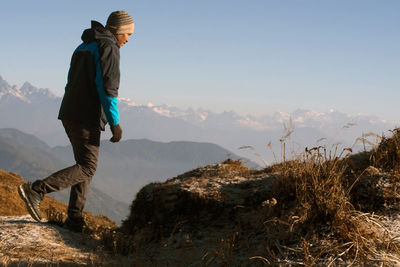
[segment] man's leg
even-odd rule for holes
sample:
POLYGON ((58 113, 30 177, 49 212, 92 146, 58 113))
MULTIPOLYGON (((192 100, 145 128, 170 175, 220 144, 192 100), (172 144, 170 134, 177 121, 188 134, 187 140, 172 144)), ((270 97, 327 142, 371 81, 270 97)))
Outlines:
POLYGON ((68 216, 75 218, 82 218, 82 212, 86 199, 86 197, 91 180, 96 170, 100 143, 100 128, 97 126, 86 125, 81 123, 69 122, 63 121, 64 127, 72 145, 76 164, 57 172, 42 180, 39 180, 33 183, 32 188, 41 194, 45 194, 61 190, 66 188, 71 187, 71 192, 68 210, 68 216))
POLYGON ((86 181, 78 184, 73 185, 71 188, 69 203, 68 210, 68 217, 77 219, 81 219, 83 210, 86 200, 86 199, 90 184, 90 181, 86 181))
POLYGON ((86 197, 90 186, 90 181, 86 181, 88 182, 83 182, 72 186, 70 196, 68 210, 68 217, 64 224, 64 227, 76 232, 82 232, 85 224, 83 217, 83 209, 86 201, 86 197))

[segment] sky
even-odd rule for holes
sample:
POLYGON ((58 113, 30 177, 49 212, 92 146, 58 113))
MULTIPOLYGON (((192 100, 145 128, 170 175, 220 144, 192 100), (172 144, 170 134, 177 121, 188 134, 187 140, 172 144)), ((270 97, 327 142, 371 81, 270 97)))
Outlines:
POLYGON ((216 112, 235 111, 243 115, 269 115, 276 111, 292 112, 298 108, 326 112, 332 109, 352 115, 360 114, 377 116, 383 119, 400 122, 400 34, 400 1, 394 0, 258 0, 212 0, 124 1, 120 0, 56 1, 16 1, 3 1, 0 11, 1 34, 0 45, 0 75, 12 85, 21 86, 26 80, 37 87, 51 89, 58 97, 63 95, 72 52, 81 42, 80 37, 83 30, 90 27, 90 20, 96 20, 105 24, 109 14, 116 10, 124 10, 131 14, 135 21, 135 31, 130 40, 121 50, 121 80, 119 96, 129 98, 137 104, 167 104, 185 109, 190 107, 207 109, 216 112))

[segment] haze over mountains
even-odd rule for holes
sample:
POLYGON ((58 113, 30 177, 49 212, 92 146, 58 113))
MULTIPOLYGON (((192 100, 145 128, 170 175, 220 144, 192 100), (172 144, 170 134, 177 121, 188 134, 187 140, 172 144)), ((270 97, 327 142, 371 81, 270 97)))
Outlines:
MULTIPOLYGON (((128 140, 115 144, 106 141, 102 141, 99 159, 99 166, 93 179, 86 206, 88 210, 96 213, 103 213, 118 223, 125 218, 129 211, 129 204, 134 198, 136 193, 146 184, 157 181, 161 182, 179 174, 197 167, 223 161, 229 156, 237 160, 238 156, 214 144, 206 143, 182 142, 161 143, 143 139, 144 140, 128 140)), ((7 128, 0 130, 0 169, 17 173, 21 175, 28 181, 33 181, 44 178, 55 171, 74 164, 73 155, 71 146, 59 146, 52 148, 34 136, 27 134, 15 129, 7 128)), ((52 193, 53 198, 68 203, 69 189, 58 193, 52 193)))
MULTIPOLYGON (((135 195, 142 187, 151 182, 160 182, 197 167, 209 164, 218 163, 230 157, 234 159, 240 158, 231 152, 217 145, 208 143, 182 142, 177 142, 163 143, 143 139, 139 140, 127 140, 114 144, 105 140, 101 142, 101 148, 99 158, 99 164, 93 182, 97 188, 109 194, 116 199, 128 203, 134 199, 135 195)), ((52 149, 53 152, 56 156, 69 164, 74 163, 71 145, 63 147, 59 146, 52 149)))
MULTIPOLYGON (((218 113, 201 109, 190 109, 184 110, 166 105, 138 105, 128 99, 120 98, 119 105, 121 116, 121 125, 124 131, 124 139, 146 139, 163 142, 178 141, 190 141, 215 143, 241 156, 248 157, 261 165, 265 163, 259 158, 265 159, 270 164, 274 159, 273 153, 265 145, 270 142, 275 155, 280 159, 281 149, 280 139, 286 134, 283 124, 288 128, 291 120, 294 130, 290 137, 291 149, 295 151, 301 151, 307 146, 314 146, 318 140, 325 138, 324 144, 329 145, 339 142, 346 146, 352 146, 357 138, 364 133, 373 132, 379 134, 394 128, 396 123, 371 116, 352 116, 332 110, 322 113, 299 109, 290 114, 279 112, 264 117, 242 116, 233 111, 218 113), (253 150, 240 150, 241 146, 251 146, 260 156, 255 155, 253 150)), ((39 89, 26 82, 21 88, 10 85, 0 77, 0 127, 16 128, 39 137, 51 146, 68 144, 68 142, 57 116, 61 98, 56 96, 48 89, 39 89)), ((109 137, 108 128, 103 138, 109 137)))

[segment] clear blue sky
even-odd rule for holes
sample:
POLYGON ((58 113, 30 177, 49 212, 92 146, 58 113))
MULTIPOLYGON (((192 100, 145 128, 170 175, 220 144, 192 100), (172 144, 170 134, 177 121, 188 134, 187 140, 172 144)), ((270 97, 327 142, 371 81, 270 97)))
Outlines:
POLYGON ((27 1, 4 1, 0 10, 1 35, 0 48, 1 53, 0 75, 10 83, 21 86, 26 80, 38 87, 49 88, 59 96, 63 93, 72 52, 79 43, 82 31, 90 26, 91 19, 105 23, 109 12, 124 9, 133 16, 136 23, 134 36, 121 50, 121 76, 120 97, 129 97, 138 104, 154 103, 159 104, 165 103, 183 108, 190 107, 201 107, 215 111, 234 110, 242 114, 264 115, 277 111, 291 112, 299 107, 323 112, 333 109, 351 114, 362 113, 400 122, 400 1, 394 0, 312 0, 238 1, 234 0, 126 1, 111 0, 83 1, 27 1))

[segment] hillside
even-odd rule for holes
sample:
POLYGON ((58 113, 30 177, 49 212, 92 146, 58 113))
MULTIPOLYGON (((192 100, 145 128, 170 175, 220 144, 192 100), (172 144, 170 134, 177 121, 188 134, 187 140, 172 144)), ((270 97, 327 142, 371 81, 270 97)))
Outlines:
MULTIPOLYGON (((20 175, 10 172, 10 173, 0 170, 0 204, 1 202, 0 216, 16 216, 21 215, 28 214, 26 210, 24 202, 19 198, 17 191, 17 186, 25 182, 20 175)), ((67 206, 46 196, 43 202, 42 211, 48 210, 52 206, 56 206, 63 210, 67 206)))
MULTIPOLYGON (((400 225, 399 195, 400 145, 400 129, 395 129, 391 138, 383 137, 376 149, 355 154, 348 149, 340 151, 338 155, 324 151, 324 147, 306 148, 305 153, 295 158, 258 170, 249 169, 239 161, 230 160, 197 168, 161 183, 150 183, 139 191, 132 203, 130 213, 120 228, 109 228, 89 226, 87 236, 97 241, 99 248, 107 250, 114 257, 114 264, 129 259, 126 263, 135 266, 314 266, 398 266, 400 262, 400 240, 398 236, 400 225)), ((49 220, 54 223, 63 221, 55 210, 49 220)), ((13 187, 5 186, 1 194, 9 194, 13 187)))
POLYGON ((38 177, 44 177, 55 170, 65 167, 65 163, 60 160, 50 152, 50 148, 43 143, 40 143, 40 140, 30 135, 23 134, 23 133, 14 129, 0 129, 0 168, 13 172, 17 172, 31 181, 38 177))

